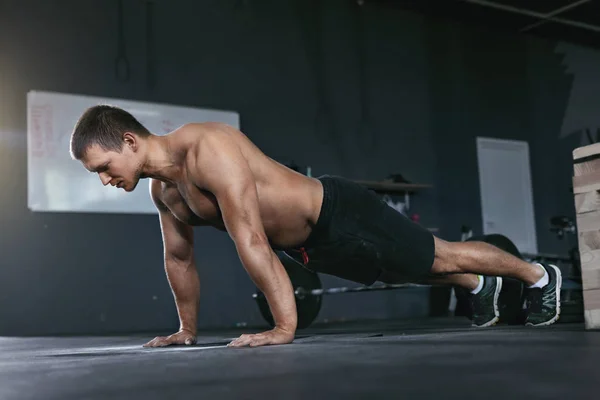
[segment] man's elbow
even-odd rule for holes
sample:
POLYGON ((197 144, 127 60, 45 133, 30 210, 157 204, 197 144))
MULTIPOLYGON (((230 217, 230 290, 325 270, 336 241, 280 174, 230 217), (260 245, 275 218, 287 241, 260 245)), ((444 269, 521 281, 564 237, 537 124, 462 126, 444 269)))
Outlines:
POLYGON ((165 263, 168 265, 177 266, 181 266, 186 267, 193 264, 193 255, 191 251, 183 251, 178 252, 174 251, 165 251, 164 255, 165 263))
POLYGON ((237 248, 241 255, 264 261, 265 257, 268 258, 272 257, 272 250, 268 239, 264 233, 258 232, 248 232, 245 234, 240 236, 235 240, 237 248))
POLYGON ((243 247, 254 248, 258 248, 266 246, 269 247, 269 241, 264 230, 252 227, 247 224, 249 226, 240 227, 233 229, 229 230, 229 234, 238 247, 243 247))

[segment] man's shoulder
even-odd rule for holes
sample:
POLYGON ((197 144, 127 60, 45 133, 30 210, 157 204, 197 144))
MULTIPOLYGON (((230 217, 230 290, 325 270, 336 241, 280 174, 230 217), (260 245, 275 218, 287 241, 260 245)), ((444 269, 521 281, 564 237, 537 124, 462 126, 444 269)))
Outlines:
POLYGON ((149 190, 151 199, 153 203, 159 212, 169 211, 169 210, 164 201, 163 196, 163 182, 157 179, 151 178, 149 180, 149 190))
POLYGON ((198 122, 188 123, 183 125, 179 128, 170 134, 181 136, 187 136, 202 137, 207 135, 216 134, 221 134, 230 132, 235 129, 231 126, 225 123, 213 121, 208 121, 204 122, 198 122))
POLYGON ((178 134, 177 141, 181 144, 183 149, 189 154, 197 157, 201 155, 205 157, 210 155, 206 153, 218 153, 222 147, 234 144, 236 147, 240 142, 242 136, 238 130, 228 124, 217 122, 205 122, 201 123, 187 124, 181 127, 181 131, 176 134, 178 134))
POLYGON ((170 133, 173 143, 177 147, 187 153, 191 150, 193 153, 202 148, 205 142, 214 143, 225 136, 229 136, 232 132, 232 127, 226 124, 217 122, 203 122, 201 123, 192 123, 186 124, 174 131, 170 133))
POLYGON ((193 179, 197 186, 203 187, 206 179, 214 180, 215 175, 221 177, 226 170, 229 163, 237 163, 238 158, 243 157, 241 150, 242 137, 237 129, 227 124, 215 122, 204 122, 200 128, 193 127, 188 137, 184 140, 185 144, 181 149, 185 149, 184 163, 184 167, 187 171, 187 176, 193 179), (209 174, 213 178, 208 178, 209 174))

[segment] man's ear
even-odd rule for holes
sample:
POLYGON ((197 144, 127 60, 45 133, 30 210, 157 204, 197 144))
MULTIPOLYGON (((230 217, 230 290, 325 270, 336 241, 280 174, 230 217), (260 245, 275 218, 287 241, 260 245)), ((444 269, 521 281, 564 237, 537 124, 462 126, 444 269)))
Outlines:
POLYGON ((123 139, 126 146, 128 146, 132 151, 136 152, 139 146, 139 138, 134 134, 130 132, 125 132, 123 135, 123 139))

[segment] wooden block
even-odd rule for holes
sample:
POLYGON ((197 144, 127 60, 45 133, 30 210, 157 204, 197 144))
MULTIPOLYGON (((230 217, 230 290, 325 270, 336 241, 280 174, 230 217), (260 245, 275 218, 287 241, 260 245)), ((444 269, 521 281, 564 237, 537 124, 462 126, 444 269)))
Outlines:
POLYGON ((574 195, 575 203, 575 209, 577 214, 586 213, 591 211, 600 210, 600 191, 594 191, 596 190, 585 193, 579 193, 574 195))
POLYGON ((587 247, 581 240, 580 243, 581 269, 583 290, 594 289, 600 289, 600 250, 589 250, 589 248, 583 249, 587 247))
POLYGON ((600 310, 584 310, 585 328, 588 329, 596 329, 600 328, 600 310))
POLYGON ((584 304, 584 313, 585 325, 586 329, 595 329, 600 328, 600 289, 595 289, 591 290, 583 290, 584 304))
POLYGON ((573 150, 573 159, 575 160, 591 156, 598 154, 600 154, 600 143, 596 143, 594 144, 577 148, 573 150))
POLYGON ((582 270, 581 272, 583 284, 583 290, 600 290, 600 268, 592 270, 582 270))
POLYGON ((600 211, 592 211, 590 212, 576 215, 576 219, 577 229, 579 233, 595 231, 600 230, 600 211))
MULTIPOLYGON (((581 253, 588 252, 592 252, 600 249, 600 231, 596 230, 592 230, 594 231, 581 232, 578 234, 579 238, 579 249, 581 253)), ((599 251, 598 259, 600 260, 600 253, 599 251)))
POLYGON ((600 154, 592 156, 581 159, 574 162, 574 176, 580 176, 590 174, 600 171, 600 154))
POLYGON ((588 175, 576 176, 572 178, 573 184, 573 193, 584 193, 592 191, 600 190, 600 171, 588 175))
POLYGON ((600 310, 600 289, 593 289, 589 290, 583 290, 584 304, 584 310, 600 310))

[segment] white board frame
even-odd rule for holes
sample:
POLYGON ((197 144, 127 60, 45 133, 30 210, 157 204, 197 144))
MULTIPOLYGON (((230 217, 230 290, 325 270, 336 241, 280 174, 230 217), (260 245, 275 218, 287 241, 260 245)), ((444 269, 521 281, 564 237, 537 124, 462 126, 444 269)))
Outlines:
POLYGON ((154 134, 162 135, 187 123, 213 121, 226 123, 240 129, 240 120, 239 113, 234 111, 210 109, 96 96, 32 90, 27 93, 27 153, 28 209, 34 212, 101 213, 150 214, 158 213, 149 195, 147 180, 142 180, 134 191, 129 193, 117 188, 102 185, 97 174, 89 173, 78 161, 71 159, 69 151, 69 140, 76 121, 88 107, 99 104, 108 104, 120 107, 130 112, 154 134))
POLYGON ((536 254, 538 250, 536 222, 530 162, 530 153, 528 141, 502 139, 486 137, 476 137, 477 150, 479 182, 480 188, 480 195, 483 230, 484 234, 500 233, 505 235, 513 241, 522 253, 536 254), (522 241, 518 240, 511 232, 493 227, 496 216, 491 217, 486 211, 487 206, 490 202, 492 196, 497 197, 501 197, 501 193, 488 193, 485 189, 487 180, 490 178, 482 168, 483 162, 483 155, 485 150, 508 150, 516 153, 520 156, 519 163, 521 174, 514 179, 515 184, 519 184, 523 195, 524 196, 520 204, 525 215, 522 228, 524 228, 526 240, 522 241))

